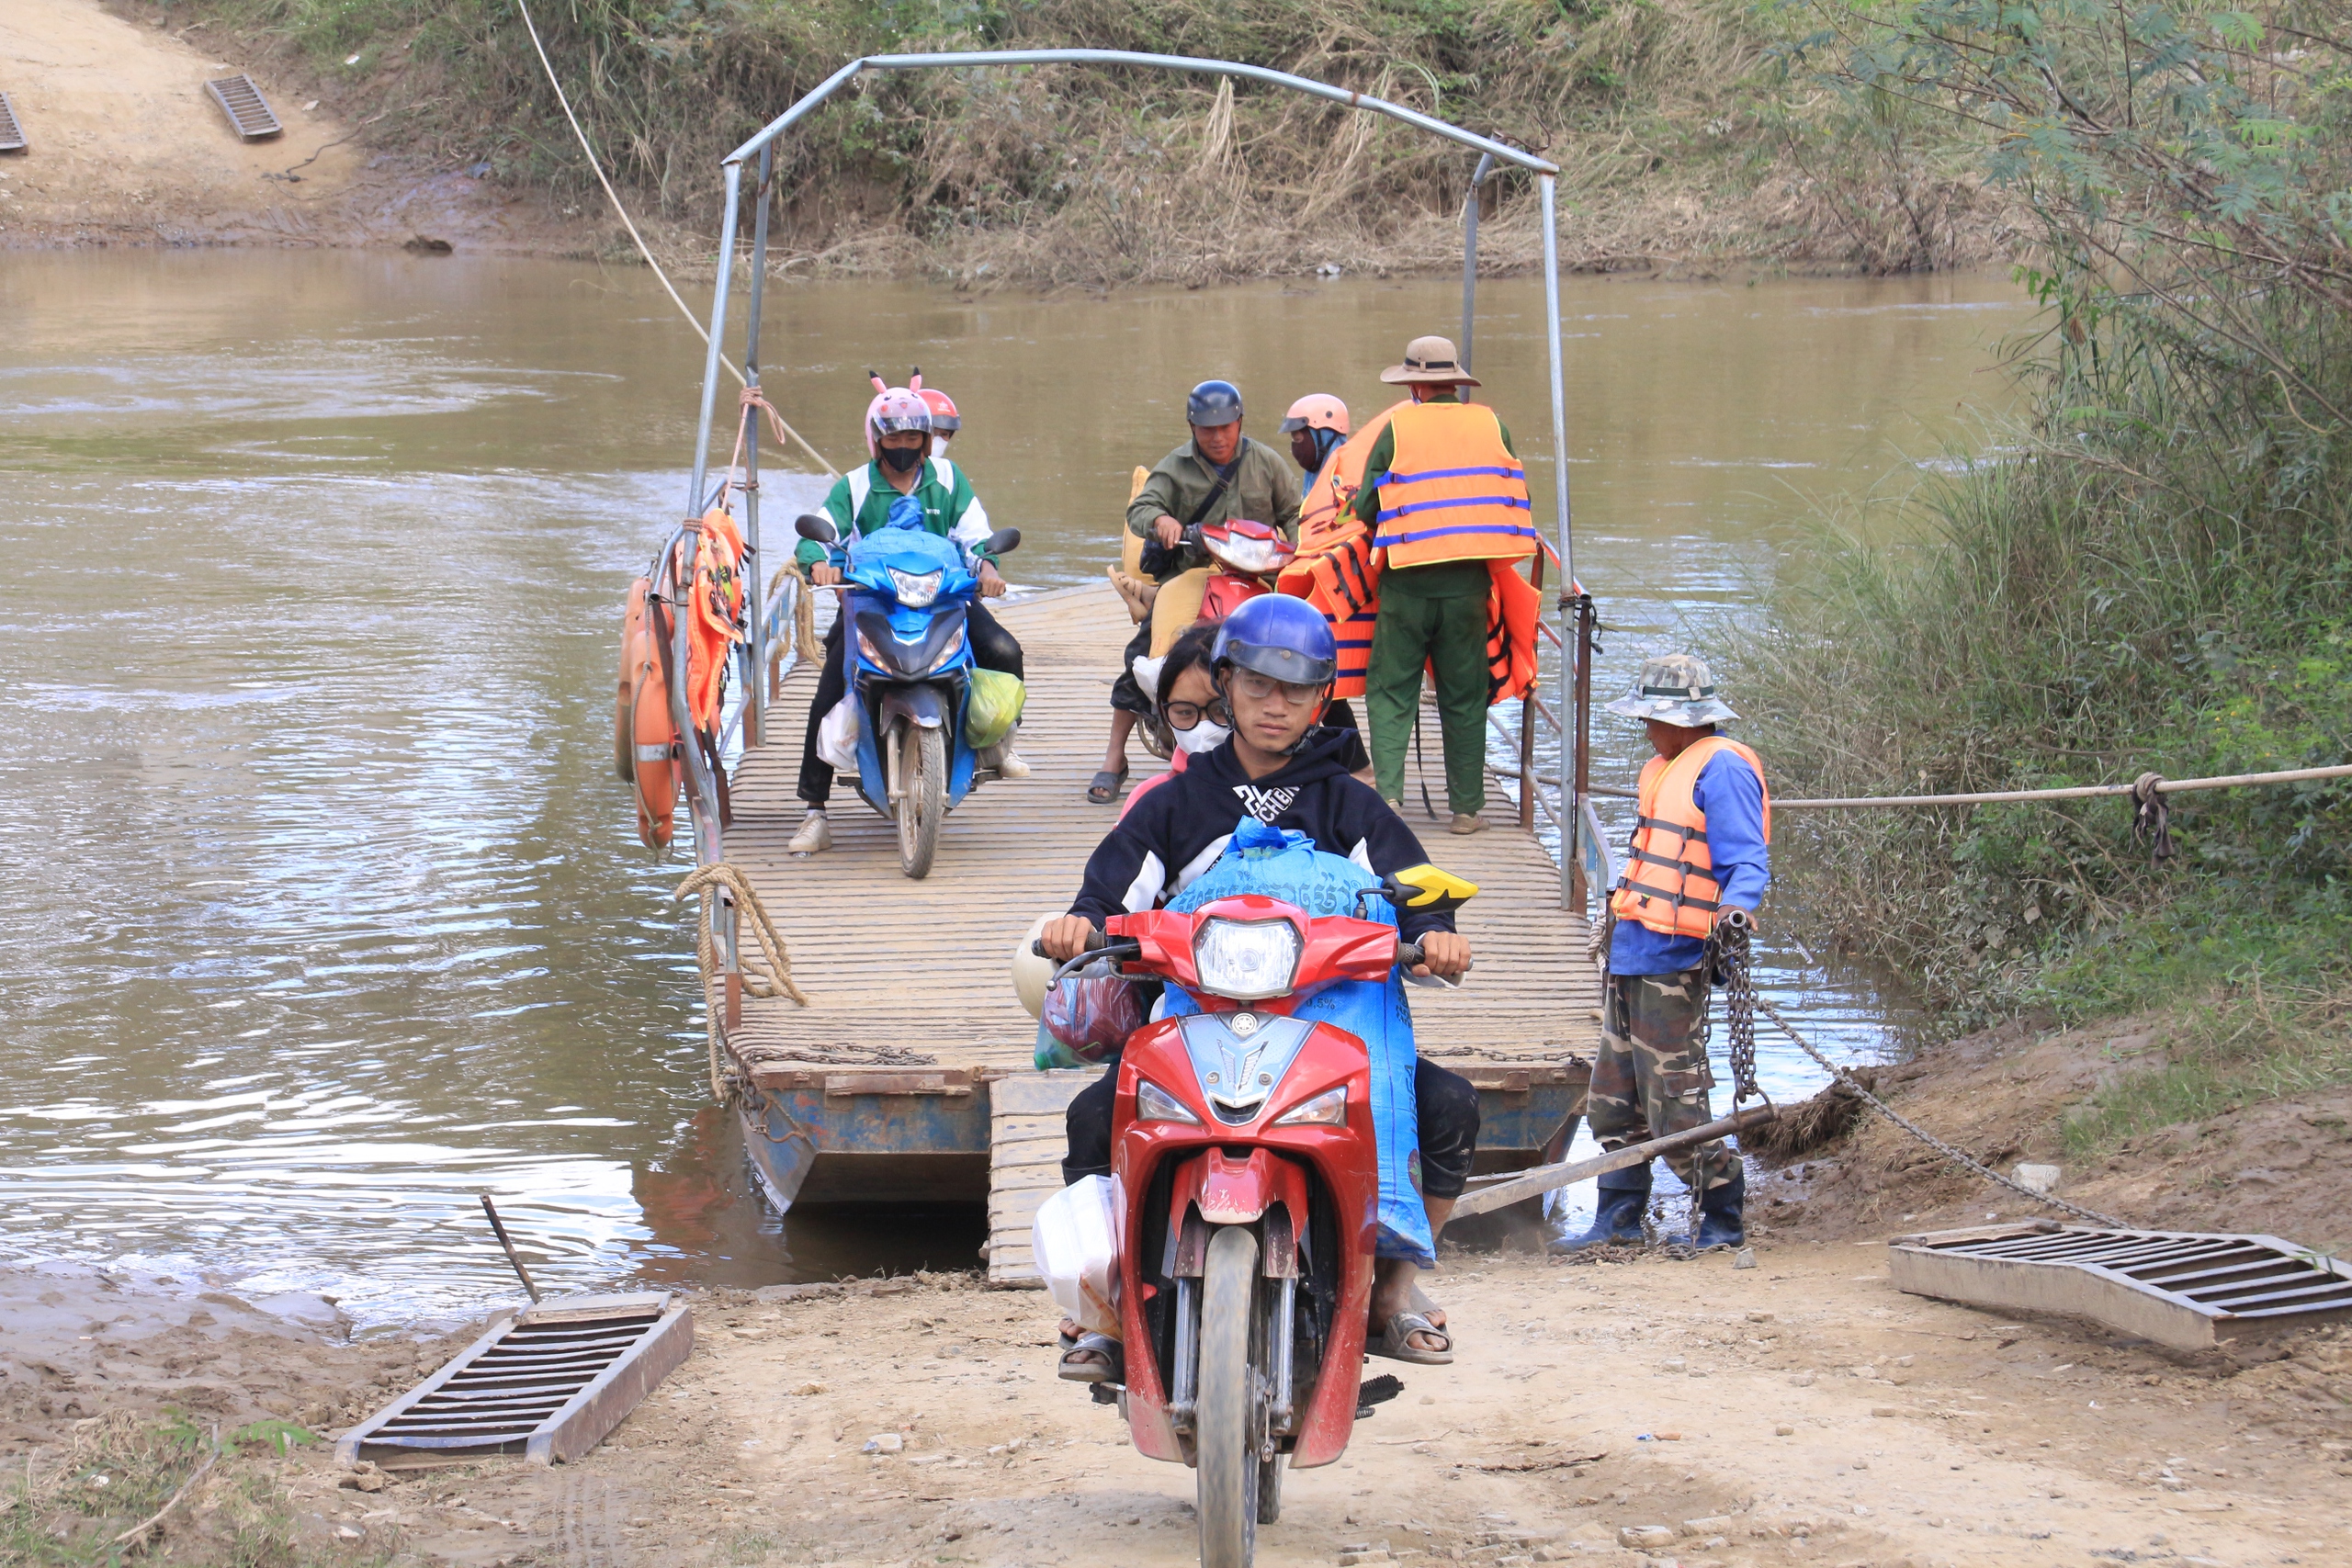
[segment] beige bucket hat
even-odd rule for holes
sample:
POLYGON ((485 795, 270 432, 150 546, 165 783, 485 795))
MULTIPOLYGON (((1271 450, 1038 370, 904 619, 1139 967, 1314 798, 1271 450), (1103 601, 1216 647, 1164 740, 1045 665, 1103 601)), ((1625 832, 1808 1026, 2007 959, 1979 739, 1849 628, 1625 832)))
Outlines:
POLYGON ((1695 655, 1679 653, 1646 659, 1634 689, 1623 697, 1608 705, 1608 712, 1636 719, 1654 719, 1686 728, 1699 728, 1739 717, 1718 695, 1709 667, 1695 655))
POLYGON ((1407 347, 1403 363, 1382 371, 1379 379, 1391 384, 1483 385, 1462 366, 1453 341, 1442 336, 1431 335, 1416 338, 1407 347))

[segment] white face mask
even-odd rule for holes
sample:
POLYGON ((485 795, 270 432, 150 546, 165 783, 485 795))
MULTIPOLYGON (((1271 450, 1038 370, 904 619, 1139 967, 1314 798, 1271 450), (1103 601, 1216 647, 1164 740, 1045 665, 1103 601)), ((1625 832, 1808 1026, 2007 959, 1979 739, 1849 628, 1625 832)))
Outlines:
POLYGON ((947 452, 951 444, 952 437, 946 434, 934 432, 933 438, 932 456, 936 457, 944 457, 947 452))
POLYGON ((1200 754, 1213 750, 1225 742, 1231 733, 1230 728, 1204 718, 1188 730, 1174 731, 1175 742, 1179 749, 1189 754, 1200 754))

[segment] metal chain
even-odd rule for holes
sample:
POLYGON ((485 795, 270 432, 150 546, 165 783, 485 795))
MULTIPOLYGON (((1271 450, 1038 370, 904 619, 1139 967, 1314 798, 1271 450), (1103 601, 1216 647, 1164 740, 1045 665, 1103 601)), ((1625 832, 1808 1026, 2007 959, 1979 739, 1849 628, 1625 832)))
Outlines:
POLYGON ((1883 1116, 1959 1167, 2032 1201, 2052 1207, 2102 1227, 2127 1230, 2132 1228, 2124 1222, 2046 1193, 2038 1192, 1988 1167, 1905 1118, 1870 1090, 1846 1068, 1831 1062, 1792 1027, 1769 998, 1757 995, 1753 998, 1778 1028, 1816 1063, 1883 1116))
MULTIPOLYGON (((1755 1034, 1756 993, 1751 958, 1749 928, 1744 923, 1735 924, 1726 921, 1707 939, 1707 967, 1710 976, 1722 986, 1724 994, 1728 1062, 1734 1080, 1735 1111, 1748 1098, 1770 1099, 1762 1092, 1757 1075, 1755 1034)), ((1707 1032, 1713 1030, 1710 1015, 1707 1032)))

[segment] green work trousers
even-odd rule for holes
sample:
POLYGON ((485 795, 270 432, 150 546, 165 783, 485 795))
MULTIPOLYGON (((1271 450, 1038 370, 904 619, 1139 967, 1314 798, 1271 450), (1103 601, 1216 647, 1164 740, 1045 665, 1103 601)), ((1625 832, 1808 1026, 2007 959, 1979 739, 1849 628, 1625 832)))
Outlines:
POLYGON ((1485 763, 1488 676, 1487 652, 1489 576, 1483 562, 1473 562, 1475 574, 1453 566, 1385 570, 1379 582, 1380 600, 1366 673, 1366 707, 1370 728, 1369 746, 1380 795, 1392 802, 1403 799, 1405 758, 1415 731, 1424 663, 1433 671, 1451 811, 1476 816, 1485 803, 1485 763))

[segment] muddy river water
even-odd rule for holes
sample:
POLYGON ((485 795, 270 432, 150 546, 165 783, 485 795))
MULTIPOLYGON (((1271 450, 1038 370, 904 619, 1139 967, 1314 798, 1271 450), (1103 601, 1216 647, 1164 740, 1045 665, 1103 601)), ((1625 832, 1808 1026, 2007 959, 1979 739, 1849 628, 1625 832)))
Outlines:
MULTIPOLYGON (((15 587, 0 608, 0 1259, 70 1256, 255 1292, 322 1291, 364 1324, 455 1313, 509 1285, 473 1198, 493 1190, 559 1285, 674 1278, 751 1283, 970 1259, 980 1233, 970 1213, 768 1217, 748 1193, 728 1122, 706 1103, 690 931, 666 897, 682 871, 640 849, 608 766, 608 704, 621 591, 681 505, 701 350, 643 273, 558 263, 321 254, 12 255, 0 274, 0 536, 15 587)), ((1999 276, 1674 285, 1572 279, 1565 290, 1579 572, 1611 623, 1604 685, 1695 616, 1737 610, 1808 541, 1827 497, 1892 492, 1984 439, 1976 419, 2006 398, 1991 351, 2026 306, 1999 276)), ((958 453, 999 520, 1025 529, 1015 580, 1036 587, 1099 580, 1130 470, 1176 444, 1184 387, 1215 373, 1240 382, 1261 436, 1299 393, 1337 391, 1362 415, 1385 403, 1374 375, 1410 335, 1453 326, 1458 284, 1347 280, 1204 293, 967 300, 910 286, 798 285, 774 299, 766 353, 779 404, 838 463, 855 452, 865 369, 921 365, 966 411, 958 453)), ((1550 502, 1539 283, 1486 285, 1476 360, 1550 502)), ((1884 1050, 1904 1009, 1870 980, 1776 953, 1771 982, 1849 1055, 1884 1050)), ((1801 1095, 1820 1075, 1768 1046, 1768 1083, 1801 1095)), ((1628 728, 1603 730, 1612 780, 1631 779, 1628 728)), ((786 476, 786 502, 816 495, 815 479, 786 476)))

